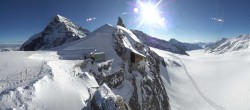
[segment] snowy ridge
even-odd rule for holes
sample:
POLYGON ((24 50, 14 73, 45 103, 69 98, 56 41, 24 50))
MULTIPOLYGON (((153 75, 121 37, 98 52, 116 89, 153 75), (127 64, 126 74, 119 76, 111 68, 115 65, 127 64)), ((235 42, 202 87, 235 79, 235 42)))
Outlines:
POLYGON ((20 48, 20 50, 25 50, 23 51, 32 50, 30 51, 39 50, 43 50, 48 49, 59 46, 63 45, 63 44, 78 40, 78 39, 86 37, 89 33, 89 31, 77 25, 76 25, 68 19, 62 16, 58 15, 53 18, 53 19, 50 23, 43 31, 39 33, 34 35, 23 44, 20 48))
POLYGON ((141 31, 136 30, 132 30, 132 31, 138 38, 138 40, 139 38, 141 42, 148 46, 156 48, 167 51, 179 54, 188 55, 185 51, 184 48, 178 45, 176 45, 171 42, 155 38, 156 37, 152 37, 141 31))
POLYGON ((223 53, 236 51, 243 50, 248 48, 250 44, 250 34, 246 34, 244 35, 240 35, 239 37, 227 39, 228 38, 223 38, 220 40, 219 40, 214 44, 210 47, 206 49, 206 52, 212 53, 223 54, 223 53))

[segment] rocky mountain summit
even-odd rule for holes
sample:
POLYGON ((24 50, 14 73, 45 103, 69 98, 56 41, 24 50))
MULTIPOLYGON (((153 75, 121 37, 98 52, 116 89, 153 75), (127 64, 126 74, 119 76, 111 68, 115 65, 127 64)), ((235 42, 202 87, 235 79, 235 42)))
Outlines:
POLYGON ((60 15, 56 15, 52 20, 46 27, 43 31, 39 33, 34 35, 25 42, 20 48, 20 50, 27 51, 43 50, 48 49, 55 47, 57 47, 70 42, 78 40, 87 36, 90 32, 90 31, 79 26, 75 24, 70 20, 60 15))

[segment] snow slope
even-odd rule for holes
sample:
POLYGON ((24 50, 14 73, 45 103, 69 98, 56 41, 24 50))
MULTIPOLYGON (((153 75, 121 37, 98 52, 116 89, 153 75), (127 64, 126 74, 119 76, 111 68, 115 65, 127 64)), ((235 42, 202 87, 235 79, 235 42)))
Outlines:
MULTIPOLYGON (((0 109, 5 109, 14 108, 25 109, 27 105, 27 103, 23 103, 30 100, 32 96, 33 86, 32 88, 31 84, 34 83, 41 78, 47 75, 50 75, 50 69, 47 65, 45 61, 45 57, 38 60, 37 59, 29 58, 32 54, 36 54, 33 52, 26 52, 12 51, 10 52, 4 52, 0 53, 0 75, 1 73, 0 82, 0 109)), ((36 52, 37 54, 40 53, 44 53, 47 57, 48 53, 52 55, 56 53, 54 52, 49 53, 45 52, 36 52)))
MULTIPOLYGON (((113 26, 109 24, 105 24, 97 29, 88 36, 89 37, 80 41, 75 41, 77 42, 70 45, 64 46, 57 48, 57 50, 83 50, 90 49, 98 51, 105 52, 106 59, 110 60, 114 60, 115 59, 116 64, 114 64, 112 68, 117 68, 121 62, 122 62, 120 58, 116 53, 115 51, 112 51, 114 43, 113 42, 113 33, 117 30, 113 26)), ((88 54, 90 53, 85 53, 88 54)), ((73 52, 72 54, 74 54, 73 52)), ((113 71, 112 69, 111 71, 113 71)), ((114 71, 116 71, 115 69, 114 71)))
POLYGON ((189 56, 178 55, 156 49, 152 49, 155 51, 167 61, 168 63, 167 69, 169 74, 167 76, 163 71, 162 77, 165 83, 170 100, 170 105, 173 110, 177 109, 190 110, 249 110, 250 108, 249 104, 250 96, 250 88, 248 84, 250 83, 249 67, 250 65, 250 50, 248 49, 242 50, 221 55, 216 55, 212 54, 204 53, 204 50, 197 50, 188 52, 189 56))
POLYGON ((250 101, 249 103, 250 98, 249 93, 250 88, 248 84, 250 83, 249 67, 250 65, 250 53, 249 49, 246 50, 229 53, 222 55, 214 55, 203 53, 200 51, 196 51, 190 52, 191 57, 189 58, 185 57, 181 57, 181 59, 187 67, 188 72, 193 78, 195 80, 201 91, 205 95, 210 98, 213 102, 227 110, 250 110, 250 101))
MULTIPOLYGON (((169 98, 169 102, 172 110, 217 110, 221 108, 216 105, 210 104, 209 100, 206 100, 206 97, 203 97, 203 95, 196 86, 195 82, 192 79, 187 72, 186 67, 179 58, 181 56, 172 53, 153 48, 152 49, 158 54, 163 57, 166 62, 167 66, 167 70, 165 69, 166 71, 161 71, 161 76, 163 80, 166 89, 168 93, 169 98)), ((165 70, 164 69, 160 69, 163 70, 165 70)), ((163 68, 165 67, 160 67, 163 68)))
POLYGON ((0 67, 0 73, 1 75, 0 79, 1 83, 0 93, 6 89, 12 89, 12 87, 17 87, 14 85, 19 85, 17 86, 23 85, 27 83, 31 82, 31 80, 35 80, 41 76, 41 72, 43 67, 44 67, 44 59, 39 60, 35 60, 28 57, 32 54, 35 54, 32 52, 21 52, 11 51, 9 52, 1 52, 0 57, 0 62, 1 60, 0 67))
POLYGON ((87 73, 81 73, 79 69, 77 68, 73 68, 76 62, 72 61, 52 61, 48 64, 52 69, 53 77, 49 78, 50 77, 45 77, 34 84, 35 89, 36 89, 34 93, 36 95, 35 96, 30 103, 30 108, 34 109, 38 108, 43 109, 47 109, 51 110, 54 109, 67 110, 71 109, 74 110, 81 109, 85 106, 87 105, 87 100, 89 100, 90 96, 88 89, 88 88, 93 87, 98 87, 98 85, 95 80, 94 77, 87 73), (86 76, 82 78, 76 76, 77 72, 84 75, 86 76))
POLYGON ((74 67, 82 61, 66 60, 60 60, 56 52, 48 51, 22 52, 14 52, 4 52, 0 54, 1 62, 1 66, 0 72, 1 76, 0 101, 0 109, 35 109, 42 110, 47 109, 51 110, 60 109, 64 110, 73 109, 81 109, 87 106, 88 101, 90 97, 90 93, 89 88, 94 87, 99 87, 94 77, 86 72, 84 74, 79 67, 74 67), (13 59, 8 59, 5 57, 10 57, 13 59))

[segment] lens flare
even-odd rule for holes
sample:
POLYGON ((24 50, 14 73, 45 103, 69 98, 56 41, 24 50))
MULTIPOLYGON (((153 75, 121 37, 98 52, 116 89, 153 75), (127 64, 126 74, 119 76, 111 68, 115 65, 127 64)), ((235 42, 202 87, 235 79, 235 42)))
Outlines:
POLYGON ((138 13, 139 9, 137 8, 135 8, 133 9, 134 13, 138 13))

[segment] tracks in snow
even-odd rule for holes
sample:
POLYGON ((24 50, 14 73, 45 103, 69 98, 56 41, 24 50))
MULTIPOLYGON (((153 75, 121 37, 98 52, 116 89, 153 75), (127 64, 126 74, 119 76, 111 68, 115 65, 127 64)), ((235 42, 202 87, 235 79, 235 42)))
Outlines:
POLYGON ((177 57, 173 55, 170 55, 173 57, 179 60, 180 62, 183 66, 185 73, 188 77, 190 80, 192 84, 195 88, 199 94, 207 103, 213 107, 218 110, 225 110, 225 108, 221 107, 223 106, 218 105, 214 102, 201 92, 200 88, 198 86, 194 80, 188 72, 186 67, 179 57, 177 57))

